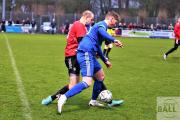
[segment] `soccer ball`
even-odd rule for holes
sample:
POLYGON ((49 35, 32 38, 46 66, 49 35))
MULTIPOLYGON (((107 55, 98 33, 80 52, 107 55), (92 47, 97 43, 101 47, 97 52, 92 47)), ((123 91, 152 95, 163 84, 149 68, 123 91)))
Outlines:
POLYGON ((99 94, 99 99, 103 102, 107 103, 111 101, 112 99, 112 93, 108 90, 104 90, 100 92, 102 93, 99 94))

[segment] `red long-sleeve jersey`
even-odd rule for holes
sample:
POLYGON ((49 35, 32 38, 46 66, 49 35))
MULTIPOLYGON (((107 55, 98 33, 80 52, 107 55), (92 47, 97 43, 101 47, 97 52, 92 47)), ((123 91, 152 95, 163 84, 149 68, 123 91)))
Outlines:
POLYGON ((70 30, 67 37, 67 44, 65 50, 65 57, 73 56, 77 54, 76 53, 78 47, 78 43, 77 38, 80 37, 84 37, 86 35, 87 31, 86 26, 83 24, 79 22, 81 21, 75 21, 70 29, 70 30))
POLYGON ((175 39, 178 40, 180 40, 180 22, 177 22, 174 28, 175 39))

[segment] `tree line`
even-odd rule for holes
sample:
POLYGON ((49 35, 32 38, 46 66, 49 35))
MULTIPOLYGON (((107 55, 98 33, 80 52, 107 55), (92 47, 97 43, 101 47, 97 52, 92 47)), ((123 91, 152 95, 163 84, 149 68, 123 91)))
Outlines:
POLYGON ((6 7, 8 11, 12 10, 12 1, 15 1, 15 9, 20 8, 21 5, 25 5, 29 6, 33 4, 39 5, 38 4, 46 6, 48 5, 52 5, 56 7, 54 8, 60 8, 66 13, 72 13, 79 12, 79 13, 86 9, 88 9, 92 10, 95 4, 99 3, 99 8, 101 12, 101 14, 105 14, 108 10, 115 10, 119 12, 123 11, 128 12, 133 14, 130 15, 138 15, 138 13, 142 15, 143 16, 153 17, 162 16, 170 17, 170 18, 180 15, 180 4, 179 0, 115 0, 118 2, 118 8, 112 8, 111 3, 114 1, 112 0, 5 0, 7 1, 7 3, 6 7), (139 4, 138 8, 130 8, 129 3, 132 1, 134 1, 139 3, 139 4))

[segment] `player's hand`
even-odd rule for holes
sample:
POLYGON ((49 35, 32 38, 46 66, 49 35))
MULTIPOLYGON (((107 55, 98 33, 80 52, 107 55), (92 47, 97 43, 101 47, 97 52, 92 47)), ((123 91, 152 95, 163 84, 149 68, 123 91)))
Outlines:
POLYGON ((123 46, 122 42, 121 42, 118 40, 114 40, 114 42, 115 46, 123 48, 123 46))
POLYGON ((107 68, 111 68, 112 66, 111 62, 110 61, 106 61, 105 64, 107 68))

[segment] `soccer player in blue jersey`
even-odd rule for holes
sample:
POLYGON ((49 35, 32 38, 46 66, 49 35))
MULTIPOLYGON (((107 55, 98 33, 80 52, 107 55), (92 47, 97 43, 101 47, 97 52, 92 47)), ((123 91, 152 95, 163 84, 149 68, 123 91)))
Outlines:
MULTIPOLYGON (((64 94, 70 89, 77 84, 80 80, 80 75, 79 77, 80 72, 80 68, 76 58, 76 56, 78 45, 82 39, 86 34, 88 32, 86 28, 88 25, 90 30, 91 26, 90 24, 93 22, 94 15, 91 11, 87 10, 82 13, 82 18, 81 16, 80 20, 74 22, 68 34, 67 39, 67 44, 65 50, 65 62, 68 69, 70 83, 66 85, 62 88, 52 95, 49 96, 42 100, 41 104, 46 105, 47 105, 51 104, 54 100, 59 98, 60 95, 64 94)), ((90 100, 89 105, 90 106, 97 106, 101 107, 105 105, 102 104, 93 97, 96 91, 95 90, 92 94, 92 100, 90 100)), ((122 102, 122 100, 113 100, 106 105, 111 106, 116 106, 121 104, 122 102)), ((102 83, 102 87, 101 91, 105 90, 107 89, 104 83, 102 83)), ((94 87, 96 88, 97 85, 95 84, 98 82, 95 82, 94 87)), ((94 77, 96 77, 95 75, 94 77)))
POLYGON ((106 31, 108 27, 112 27, 116 24, 119 17, 119 16, 116 12, 112 11, 110 13, 109 11, 105 17, 105 20, 97 23, 93 26, 89 32, 82 40, 79 45, 77 53, 77 59, 80 66, 82 77, 82 82, 81 82, 77 84, 63 95, 61 95, 58 101, 58 112, 61 113, 62 109, 62 107, 65 103, 67 99, 79 93, 83 90, 89 87, 92 83, 93 77, 95 80, 94 86, 93 90, 92 101, 97 99, 98 96, 103 86, 102 87, 102 83, 104 79, 104 73, 102 68, 99 62, 97 61, 96 54, 98 54, 98 55, 108 68, 112 67, 112 65, 104 56, 101 49, 101 45, 104 39, 114 43, 117 47, 122 47, 123 45, 120 41, 109 35, 106 31))

